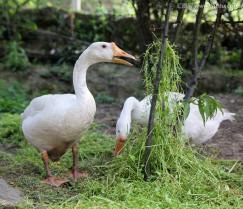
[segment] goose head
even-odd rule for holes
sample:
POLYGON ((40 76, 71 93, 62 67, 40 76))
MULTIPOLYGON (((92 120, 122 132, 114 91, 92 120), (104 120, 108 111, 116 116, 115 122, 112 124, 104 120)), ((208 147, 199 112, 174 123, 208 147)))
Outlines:
POLYGON ((131 119, 129 118, 125 119, 123 118, 119 118, 116 124, 116 139, 118 140, 125 141, 127 138, 130 132, 131 126, 131 119))
POLYGON ((117 141, 114 154, 116 156, 120 154, 124 146, 125 142, 127 139, 131 129, 132 118, 134 119, 132 115, 132 112, 140 107, 140 104, 138 100, 134 97, 130 97, 128 98, 127 98, 121 111, 119 119, 117 120, 116 127, 116 141, 117 141))
POLYGON ((113 42, 94 42, 96 43, 92 43, 85 51, 84 54, 86 55, 85 57, 89 64, 93 64, 101 62, 109 62, 126 65, 131 66, 133 65, 128 61, 126 60, 136 60, 136 58, 121 49, 113 42))
POLYGON ((119 155, 121 152, 127 139, 130 132, 131 126, 131 120, 128 119, 130 118, 125 119, 123 118, 119 118, 116 124, 116 145, 114 153, 115 156, 119 155))

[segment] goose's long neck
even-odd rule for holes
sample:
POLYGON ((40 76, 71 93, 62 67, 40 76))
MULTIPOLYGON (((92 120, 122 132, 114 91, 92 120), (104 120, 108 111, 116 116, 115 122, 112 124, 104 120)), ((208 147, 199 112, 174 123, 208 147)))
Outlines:
POLYGON ((76 62, 74 67, 73 76, 73 80, 74 90, 77 97, 78 98, 82 98, 89 90, 87 86, 86 80, 86 76, 87 70, 91 64, 85 57, 85 50, 80 56, 78 60, 76 62))
POLYGON ((136 109, 138 107, 139 103, 139 102, 136 98, 132 97, 130 97, 125 101, 120 117, 122 119, 128 121, 131 123, 132 119, 132 111, 136 109))

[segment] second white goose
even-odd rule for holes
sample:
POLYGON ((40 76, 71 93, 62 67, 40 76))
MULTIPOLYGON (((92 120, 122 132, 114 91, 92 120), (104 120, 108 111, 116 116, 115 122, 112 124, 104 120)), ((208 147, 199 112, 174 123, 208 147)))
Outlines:
MULTIPOLYGON (((115 150, 115 155, 119 155, 123 148, 125 142, 130 132, 132 122, 135 122, 139 124, 144 126, 148 124, 150 110, 151 104, 151 96, 146 96, 143 100, 139 101, 134 97, 127 98, 125 102, 119 118, 116 125, 116 138, 117 142, 115 150)), ((191 103, 190 106, 190 112, 184 124, 183 131, 186 135, 191 140, 193 144, 200 144, 205 142, 212 138, 217 132, 220 125, 222 121, 227 120, 233 121, 235 113, 231 113, 224 109, 223 110, 223 114, 221 111, 217 111, 217 112, 213 118, 206 121, 204 126, 203 120, 199 111, 198 105, 191 103)), ((178 101, 183 100, 184 94, 173 92, 168 92, 168 101, 172 112, 173 110, 173 105, 178 101)))

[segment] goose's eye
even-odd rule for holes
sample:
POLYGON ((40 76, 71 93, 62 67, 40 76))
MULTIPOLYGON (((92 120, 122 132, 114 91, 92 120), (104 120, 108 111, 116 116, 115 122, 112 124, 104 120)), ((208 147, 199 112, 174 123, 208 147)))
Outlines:
POLYGON ((106 48, 107 46, 106 45, 102 45, 102 48, 106 48))
POLYGON ((117 133, 120 133, 120 130, 117 130, 117 133))

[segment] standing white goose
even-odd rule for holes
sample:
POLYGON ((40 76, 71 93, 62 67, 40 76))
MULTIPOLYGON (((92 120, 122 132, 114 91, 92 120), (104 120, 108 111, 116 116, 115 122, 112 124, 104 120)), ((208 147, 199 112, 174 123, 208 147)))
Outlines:
MULTIPOLYGON (((131 127, 131 123, 134 121, 144 126, 148 124, 150 110, 151 104, 151 96, 146 96, 142 101, 138 101, 135 97, 131 97, 127 98, 125 102, 119 118, 116 125, 116 136, 117 142, 115 150, 115 155, 119 155, 123 148, 125 142, 130 132, 131 127)), ((231 113, 224 109, 223 110, 223 114, 221 111, 217 111, 217 112, 213 118, 206 121, 205 126, 199 111, 198 105, 191 103, 190 106, 190 112, 184 124, 183 131, 189 139, 191 139, 192 143, 197 144, 203 143, 212 138, 216 133, 222 121, 227 120, 234 120, 234 113, 231 113)), ((184 97, 184 94, 173 92, 168 92, 168 100, 172 112, 173 108, 177 101, 182 101, 184 97)))
POLYGON ((96 106, 95 101, 86 84, 86 72, 90 65, 101 62, 110 62, 131 65, 130 63, 122 59, 123 57, 128 58, 135 59, 133 56, 123 51, 114 43, 101 42, 97 42, 90 45, 79 57, 75 64, 73 74, 73 82, 75 94, 51 94, 38 97, 32 100, 22 115, 22 129, 24 134, 28 141, 38 149, 42 153, 42 157, 45 167, 47 176, 44 182, 51 185, 58 186, 66 182, 66 179, 62 179, 57 177, 52 176, 51 172, 48 165, 49 158, 54 161, 56 161, 66 152, 67 148, 72 147, 73 159, 72 175, 75 180, 85 174, 77 171, 78 151, 78 143, 83 132, 89 127, 93 120, 96 110, 96 106))

